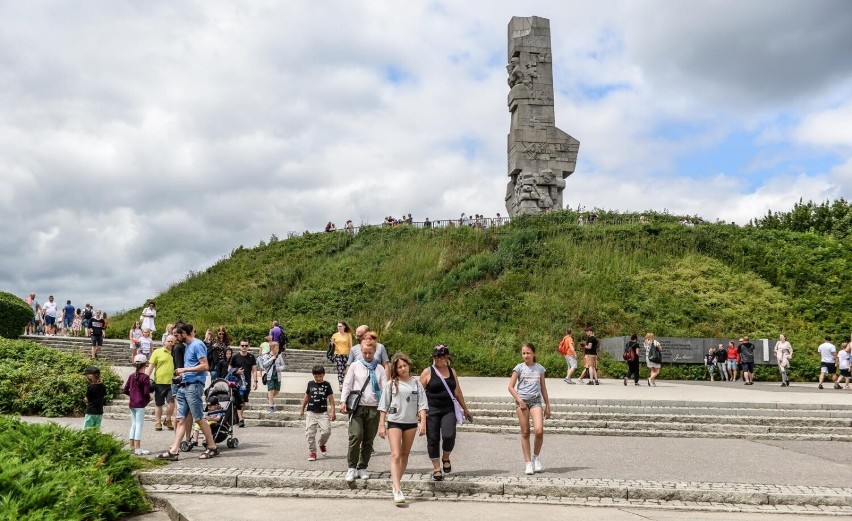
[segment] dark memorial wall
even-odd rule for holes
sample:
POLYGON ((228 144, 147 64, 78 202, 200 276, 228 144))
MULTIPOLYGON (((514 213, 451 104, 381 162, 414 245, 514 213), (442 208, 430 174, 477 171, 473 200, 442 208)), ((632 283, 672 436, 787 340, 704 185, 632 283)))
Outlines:
MULTIPOLYGON (((703 364, 705 355, 711 347, 716 347, 721 343, 726 349, 731 339, 707 338, 691 338, 657 337, 662 347, 663 363, 696 364, 703 364)), ((756 364, 777 364, 773 351, 776 340, 764 339, 750 339, 756 348, 754 352, 756 364)), ((601 348, 616 359, 621 361, 624 347, 629 340, 629 336, 601 338, 601 348)), ((640 337, 638 343, 642 344, 644 337, 640 337)), ((645 362, 643 347, 643 355, 641 361, 645 362)))

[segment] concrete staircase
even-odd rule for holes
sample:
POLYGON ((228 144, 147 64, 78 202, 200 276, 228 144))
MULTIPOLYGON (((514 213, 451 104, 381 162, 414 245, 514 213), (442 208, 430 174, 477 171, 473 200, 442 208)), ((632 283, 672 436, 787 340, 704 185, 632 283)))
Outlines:
MULTIPOLYGON (((288 349, 285 353, 286 372, 310 373, 313 366, 318 364, 324 366, 328 375, 335 372, 334 365, 325 358, 325 351, 288 349)), ((89 338, 57 336, 23 335, 22 339, 38 342, 61 351, 77 353, 87 356, 91 353, 91 342, 89 338)), ((129 340, 105 339, 98 357, 108 361, 115 366, 131 366, 129 340)), ((155 342, 155 348, 160 346, 159 342, 155 342)), ((257 354, 256 346, 252 351, 257 354)), ((235 353, 238 348, 234 348, 235 353)))
MULTIPOLYGON (((552 418, 544 423, 548 433, 618 436, 646 436, 692 438, 712 438, 728 436, 751 439, 780 440, 840 441, 852 442, 852 415, 846 405, 728 403, 705 402, 695 403, 657 401, 650 403, 637 400, 595 400, 579 399, 552 399, 552 418)), ((461 426, 460 430, 516 434, 518 427, 513 405, 510 399, 487 397, 468 397, 467 403, 474 417, 474 423, 461 426)), ((267 400, 257 391, 251 398, 245 415, 247 425, 270 427, 304 427, 298 415, 301 396, 296 394, 281 394, 275 401, 276 412, 267 412, 267 400)), ((126 398, 119 398, 105 408, 105 417, 115 419, 129 419, 126 398)), ((345 422, 345 416, 338 414, 338 422, 345 422)), ((146 414, 153 415, 153 407, 146 414)))

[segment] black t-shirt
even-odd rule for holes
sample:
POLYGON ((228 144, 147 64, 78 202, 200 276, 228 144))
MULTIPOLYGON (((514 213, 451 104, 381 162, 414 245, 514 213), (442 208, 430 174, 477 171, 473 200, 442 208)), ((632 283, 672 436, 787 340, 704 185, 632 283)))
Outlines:
POLYGON ((592 355, 597 355, 598 351, 599 340, 594 336, 589 336, 588 339, 587 345, 585 349, 585 354, 592 355))
POLYGON ((717 350, 716 355, 716 362, 719 363, 725 363, 727 359, 727 353, 725 349, 721 348, 717 350))
POLYGON ((183 342, 177 342, 173 348, 172 353, 173 360, 175 369, 184 368, 184 358, 186 346, 183 342))
POLYGON ((308 402, 306 408, 308 411, 316 413, 324 413, 328 411, 328 397, 334 394, 331 385, 327 382, 318 383, 312 381, 307 384, 306 394, 308 397, 308 402))
POLYGON ((87 320, 91 320, 93 317, 93 311, 90 309, 88 308, 87 307, 83 313, 83 319, 87 320))
POLYGON ((750 342, 744 342, 738 346, 738 351, 740 354, 740 363, 754 363, 754 352, 755 346, 750 342))
POLYGON ((85 414, 102 415, 104 412, 104 401, 106 394, 106 389, 104 384, 100 382, 89 384, 86 393, 87 404, 85 414))
POLYGON ((230 367, 235 368, 242 368, 244 371, 244 377, 249 386, 251 383, 252 373, 257 363, 256 357, 251 353, 247 353, 245 356, 240 353, 236 353, 231 357, 230 367))
POLYGON ((102 336, 105 328, 105 320, 102 318, 93 318, 91 321, 90 326, 93 336, 102 336))

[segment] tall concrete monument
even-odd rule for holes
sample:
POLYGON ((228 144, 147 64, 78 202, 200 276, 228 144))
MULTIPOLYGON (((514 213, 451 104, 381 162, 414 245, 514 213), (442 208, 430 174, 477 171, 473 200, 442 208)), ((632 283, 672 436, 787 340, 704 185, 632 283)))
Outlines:
POLYGON ((508 100, 511 122, 508 138, 508 174, 510 178, 506 194, 506 207, 510 216, 538 214, 563 207, 562 193, 566 185, 565 179, 574 172, 580 142, 555 126, 554 97, 550 27, 549 19, 538 17, 513 17, 508 26, 508 82, 510 89, 508 100))

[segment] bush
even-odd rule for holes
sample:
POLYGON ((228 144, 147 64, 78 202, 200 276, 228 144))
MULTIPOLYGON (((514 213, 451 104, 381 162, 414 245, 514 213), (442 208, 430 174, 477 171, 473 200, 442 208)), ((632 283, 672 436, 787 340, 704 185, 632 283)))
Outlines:
POLYGON ((30 307, 20 298, 12 294, 0 291, 0 337, 12 338, 16 338, 20 336, 28 322, 33 318, 33 313, 30 307))
POLYGON ((4 413, 41 415, 51 417, 81 414, 85 408, 84 398, 88 384, 82 372, 90 365, 100 366, 102 380, 107 390, 107 401, 119 393, 123 383, 111 369, 108 363, 100 361, 93 361, 83 355, 64 353, 38 343, 21 340, 9 340, 0 338, 0 412, 4 413))
POLYGON ((134 474, 146 463, 125 450, 120 440, 92 429, 79 431, 52 424, 29 424, 13 418, 0 416, 0 495, 0 510, 3 519, 42 521, 61 520, 112 520, 149 511, 151 508, 134 474))

